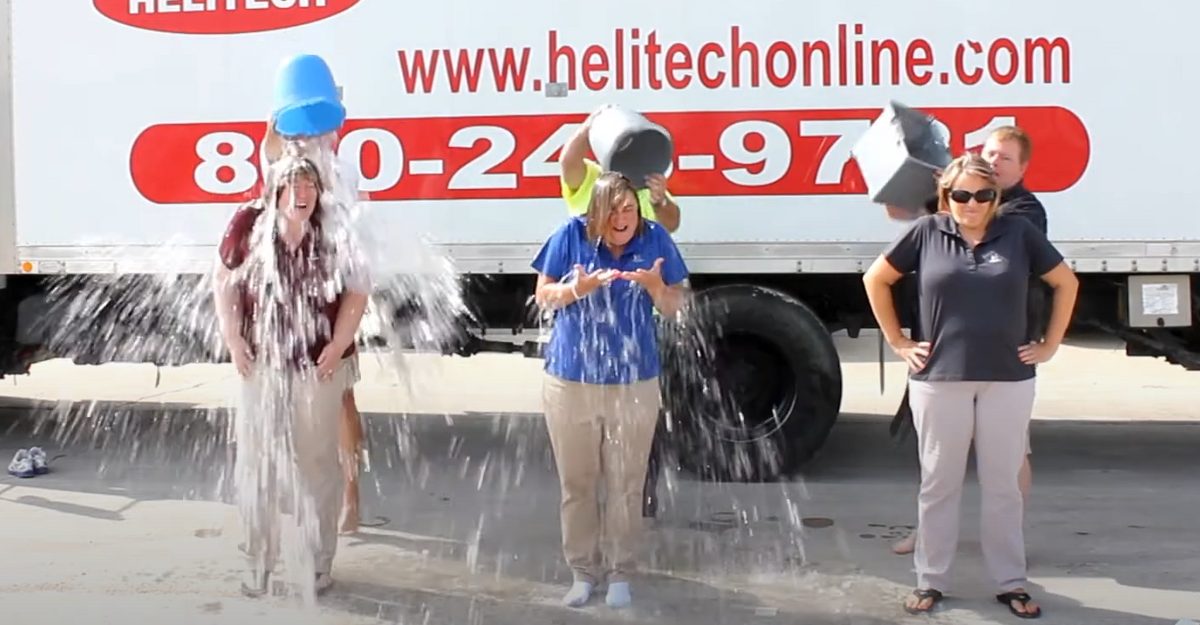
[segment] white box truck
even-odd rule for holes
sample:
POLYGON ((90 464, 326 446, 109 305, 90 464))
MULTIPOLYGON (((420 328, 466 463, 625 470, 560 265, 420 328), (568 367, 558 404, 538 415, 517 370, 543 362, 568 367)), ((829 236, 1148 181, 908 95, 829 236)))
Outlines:
MULTIPOLYGON (((1200 215, 1189 187, 1196 155, 1196 78, 1179 67, 1190 55, 1197 4, 1170 0, 1118 13, 1083 10, 1081 3, 1014 0, 1002 3, 764 0, 753 2, 611 0, 605 3, 353 0, 101 0, 70 2, 0 0, 2 96, 0 111, 0 363, 6 373, 25 372, 32 357, 65 356, 93 363, 112 357, 84 348, 48 355, 43 348, 46 280, 64 274, 93 274, 131 281, 162 269, 150 251, 170 242, 197 277, 208 269, 227 218, 258 184, 257 158, 277 63, 295 53, 318 53, 330 62, 350 112, 340 154, 357 167, 383 227, 426 232, 457 261, 480 324, 452 352, 495 349, 497 332, 517 344, 534 329, 527 302, 534 283, 528 261, 567 212, 559 194, 557 150, 587 113, 608 102, 639 111, 671 131, 677 148, 669 185, 682 208, 681 244, 700 303, 723 310, 717 374, 745 417, 712 425, 727 448, 740 449, 754 477, 784 476, 818 450, 838 416, 842 380, 830 333, 872 325, 860 274, 902 227, 870 201, 850 149, 889 100, 932 113, 948 127, 953 152, 976 148, 1000 124, 1018 124, 1035 142, 1027 183, 1048 208, 1050 235, 1083 281, 1074 327, 1098 327, 1125 339, 1130 355, 1155 355, 1194 369, 1200 365, 1199 327, 1200 215)), ((194 350, 173 350, 174 361, 225 359, 197 340, 194 350)), ((713 461, 699 449, 688 461, 702 468, 713 461)))

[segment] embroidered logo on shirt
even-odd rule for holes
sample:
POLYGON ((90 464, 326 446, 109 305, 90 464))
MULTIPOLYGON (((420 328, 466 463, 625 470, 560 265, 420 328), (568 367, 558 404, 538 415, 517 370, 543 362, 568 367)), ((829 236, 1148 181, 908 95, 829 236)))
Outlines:
POLYGON ((988 251, 982 258, 983 262, 987 264, 993 264, 1002 263, 1006 260, 995 251, 988 251))

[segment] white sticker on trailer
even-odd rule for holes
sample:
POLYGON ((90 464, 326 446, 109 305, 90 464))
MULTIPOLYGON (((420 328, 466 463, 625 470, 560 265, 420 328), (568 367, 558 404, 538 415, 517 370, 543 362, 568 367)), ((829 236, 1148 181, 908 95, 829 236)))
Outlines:
POLYGON ((1142 285, 1142 304, 1143 314, 1160 316, 1179 315, 1179 289, 1177 284, 1171 283, 1147 283, 1142 285))

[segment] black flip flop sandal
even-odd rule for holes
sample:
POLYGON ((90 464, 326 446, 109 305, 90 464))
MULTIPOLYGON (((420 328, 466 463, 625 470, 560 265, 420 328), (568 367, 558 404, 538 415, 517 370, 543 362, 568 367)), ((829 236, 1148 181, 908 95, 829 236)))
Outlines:
POLYGON ((1020 618, 1029 619, 1035 619, 1040 617, 1042 613, 1042 608, 1038 606, 1037 611, 1032 613, 1018 611, 1012 604, 1013 601, 1019 602, 1022 606, 1027 608, 1027 604, 1032 600, 1031 596, 1026 592, 1008 592, 996 596, 997 601, 1007 606, 1012 614, 1020 618))
POLYGON ((930 613, 943 600, 943 593, 935 589, 915 589, 911 594, 922 601, 929 599, 933 599, 928 608, 911 607, 906 602, 903 606, 906 612, 913 615, 930 613))

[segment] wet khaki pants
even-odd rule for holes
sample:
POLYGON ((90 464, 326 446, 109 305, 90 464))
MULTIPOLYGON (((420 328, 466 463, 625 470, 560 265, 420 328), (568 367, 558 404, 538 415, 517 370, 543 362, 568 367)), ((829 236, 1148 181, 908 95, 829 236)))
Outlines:
POLYGON ((237 454, 235 464, 237 498, 246 537, 246 550, 252 570, 266 573, 274 569, 280 556, 281 514, 286 511, 293 515, 300 543, 296 551, 301 567, 312 573, 330 573, 337 544, 337 523, 342 499, 343 475, 339 462, 339 423, 343 392, 347 389, 352 371, 347 361, 343 361, 330 381, 317 381, 314 376, 260 369, 242 383, 241 402, 236 419, 237 454))
POLYGON ((566 381, 548 374, 544 379, 543 399, 549 433, 561 484, 561 524, 564 555, 577 580, 596 584, 601 571, 606 572, 608 583, 625 581, 636 568, 635 558, 642 525, 642 501, 646 472, 660 405, 658 378, 622 385, 595 385, 566 381), (601 480, 605 486, 606 500, 602 514, 599 498, 601 480))
POLYGON ((1028 440, 1028 428, 1035 396, 1035 378, 1017 382, 910 382, 910 401, 919 442, 921 472, 916 549, 914 556, 919 588, 948 589, 951 579, 949 572, 956 553, 959 536, 960 504, 969 452, 974 439, 977 471, 981 489, 981 544, 987 570, 1000 591, 1008 591, 1025 586, 1026 566, 1023 527, 1024 502, 1018 484, 1018 474, 1025 457, 1028 440))

